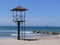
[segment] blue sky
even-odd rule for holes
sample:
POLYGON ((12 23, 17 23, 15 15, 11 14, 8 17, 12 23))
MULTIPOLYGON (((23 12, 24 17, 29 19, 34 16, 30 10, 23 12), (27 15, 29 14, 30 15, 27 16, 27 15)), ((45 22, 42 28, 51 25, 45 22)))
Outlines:
POLYGON ((0 0, 0 26, 5 25, 3 26, 8 25, 16 25, 16 24, 12 22, 12 14, 10 10, 15 7, 17 6, 21 6, 26 8, 29 9, 26 13, 26 25, 31 26, 60 26, 60 0, 0 0))

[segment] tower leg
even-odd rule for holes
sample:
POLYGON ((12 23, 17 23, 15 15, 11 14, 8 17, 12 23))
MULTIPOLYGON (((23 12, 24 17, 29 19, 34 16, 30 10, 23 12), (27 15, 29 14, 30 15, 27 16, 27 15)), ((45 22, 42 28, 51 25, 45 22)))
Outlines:
POLYGON ((18 40, 20 40, 20 21, 16 22, 18 23, 18 40))
POLYGON ((24 23, 24 41, 25 39, 25 21, 24 23))

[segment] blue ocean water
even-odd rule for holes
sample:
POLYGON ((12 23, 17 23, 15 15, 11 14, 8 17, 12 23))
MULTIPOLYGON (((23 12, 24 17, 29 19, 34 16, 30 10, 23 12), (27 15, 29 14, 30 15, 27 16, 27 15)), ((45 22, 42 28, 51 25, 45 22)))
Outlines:
MULTIPOLYGON (((60 27, 56 27, 48 26, 26 26, 25 28, 26 34, 27 36, 31 36, 35 35, 33 36, 37 35, 35 34, 32 35, 33 31, 36 30, 46 31, 53 32, 60 32, 60 27), (32 34, 30 34, 30 33, 31 33, 32 34), (28 34, 29 34, 29 35, 28 35, 28 34)), ((4 37, 2 38, 9 37, 7 38, 12 37, 14 37, 12 38, 17 37, 17 26, 0 26, 0 38, 4 37)), ((21 34, 23 30, 23 27, 21 27, 21 34)), ((23 35, 22 33, 21 35, 23 35)), ((39 35, 39 34, 38 33, 38 35, 39 35)))

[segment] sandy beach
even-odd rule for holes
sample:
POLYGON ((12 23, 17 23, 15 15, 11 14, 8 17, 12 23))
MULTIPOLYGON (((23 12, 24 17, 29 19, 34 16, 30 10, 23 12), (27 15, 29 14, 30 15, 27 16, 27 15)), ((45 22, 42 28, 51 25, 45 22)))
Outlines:
POLYGON ((50 38, 46 37, 42 38, 43 37, 38 37, 38 40, 37 37, 36 38, 37 40, 18 40, 14 38, 0 38, 0 45, 60 45, 60 37, 59 39, 60 35, 58 36, 53 37, 55 36, 51 37, 48 37, 50 38))

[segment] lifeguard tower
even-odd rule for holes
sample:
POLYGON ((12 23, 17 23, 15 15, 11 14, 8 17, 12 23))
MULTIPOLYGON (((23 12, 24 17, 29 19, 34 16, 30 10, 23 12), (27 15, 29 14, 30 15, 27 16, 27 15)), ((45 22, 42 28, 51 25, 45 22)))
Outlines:
POLYGON ((19 29, 21 29, 21 25, 23 25, 23 30, 24 28, 23 33, 24 31, 24 36, 22 38, 25 39, 25 12, 29 9, 24 8, 20 6, 16 6, 18 7, 12 9, 11 12, 12 10, 13 22, 15 22, 18 26, 18 34, 17 39, 20 40, 21 39, 21 32, 20 34, 21 30, 19 29))

